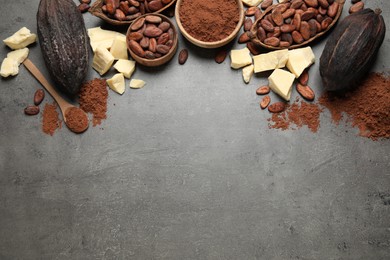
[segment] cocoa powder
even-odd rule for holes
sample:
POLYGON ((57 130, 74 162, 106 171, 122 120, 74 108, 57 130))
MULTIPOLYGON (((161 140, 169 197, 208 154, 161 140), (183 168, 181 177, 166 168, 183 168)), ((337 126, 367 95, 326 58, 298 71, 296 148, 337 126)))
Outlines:
POLYGON ((234 30, 239 20, 239 8, 236 0, 221 0, 217 1, 213 0, 183 0, 179 10, 180 20, 186 32, 195 38, 202 41, 209 42, 222 40, 229 36, 234 30))
POLYGON ((52 136, 57 129, 61 128, 62 124, 62 122, 59 118, 59 114, 57 111, 57 106, 55 102, 53 102, 53 104, 46 103, 44 108, 43 115, 42 124, 42 128, 43 132, 52 136))
POLYGON ((79 98, 79 103, 81 109, 88 113, 92 113, 93 117, 92 122, 94 126, 101 124, 102 120, 106 119, 107 105, 108 91, 105 79, 96 78, 83 84, 80 91, 79 98))
POLYGON ((304 102, 299 100, 299 98, 297 98, 294 103, 287 105, 287 106, 284 112, 272 114, 272 117, 268 119, 269 123, 268 125, 271 130, 271 128, 285 130, 295 127, 298 129, 306 125, 313 133, 317 132, 320 125, 320 114, 322 110, 318 104, 304 102))
POLYGON ((390 138, 390 77, 386 77, 384 74, 376 73, 370 73, 365 79, 359 87, 352 91, 346 93, 341 96, 330 93, 324 93, 319 100, 320 104, 326 107, 330 111, 333 121, 336 125, 340 123, 346 114, 347 117, 345 121, 355 127, 358 127, 360 132, 359 135, 365 137, 371 138, 373 140, 377 140, 380 138, 390 138))

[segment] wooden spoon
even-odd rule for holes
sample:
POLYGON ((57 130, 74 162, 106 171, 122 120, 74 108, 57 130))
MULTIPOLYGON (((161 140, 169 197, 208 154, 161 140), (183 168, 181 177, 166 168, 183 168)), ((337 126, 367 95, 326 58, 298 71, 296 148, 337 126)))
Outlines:
POLYGON ((32 62, 32 61, 27 58, 23 63, 29 72, 36 78, 55 100, 59 106, 61 110, 64 121, 68 128, 73 132, 77 133, 81 133, 85 131, 89 126, 87 114, 81 109, 71 104, 62 98, 57 92, 54 88, 46 79, 40 71, 32 62), (75 112, 75 109, 80 110, 76 112, 82 117, 82 120, 78 120, 78 122, 74 122, 74 120, 68 120, 67 116, 67 112, 71 107, 75 112), (83 122, 81 126, 80 127, 80 122, 83 122))

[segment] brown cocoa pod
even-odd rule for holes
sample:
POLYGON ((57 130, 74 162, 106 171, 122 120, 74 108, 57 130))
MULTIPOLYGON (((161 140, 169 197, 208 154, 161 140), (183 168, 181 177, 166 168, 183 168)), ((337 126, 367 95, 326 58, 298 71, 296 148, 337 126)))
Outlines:
POLYGON ((170 47, 166 45, 157 45, 156 47, 156 51, 161 54, 164 55, 168 53, 170 49, 170 47))
POLYGON ((270 104, 271 100, 270 96, 266 95, 268 96, 264 96, 261 101, 260 104, 260 108, 263 109, 268 108, 266 107, 270 104))
POLYGON ((308 40, 310 37, 310 30, 309 25, 306 21, 302 21, 301 24, 300 29, 299 31, 302 36, 304 40, 308 40))
POLYGON ((354 4, 349 8, 349 12, 350 14, 355 13, 363 9, 364 7, 364 2, 360 2, 362 1, 358 2, 354 4))
POLYGON ((157 43, 158 44, 166 44, 166 43, 169 39, 169 34, 167 33, 163 33, 159 38, 158 36, 157 43))
POLYGON ((274 9, 271 14, 271 16, 274 22, 277 26, 281 26, 284 22, 284 21, 281 11, 278 9, 274 9))
POLYGON ((43 89, 39 89, 35 92, 34 97, 34 103, 36 106, 40 105, 43 100, 45 96, 45 93, 43 89))
POLYGON ((78 5, 78 8, 81 13, 84 13, 88 11, 90 7, 89 5, 85 3, 80 3, 82 4, 78 5))
POLYGON ((314 7, 315 9, 318 5, 318 0, 304 0, 305 4, 309 7, 314 7))
POLYGON ((149 15, 145 16, 145 21, 149 23, 158 24, 160 24, 162 22, 162 18, 158 16, 154 15, 149 15))
POLYGON ((142 39, 144 37, 143 34, 142 34, 138 32, 130 32, 127 37, 129 40, 133 40, 138 41, 142 39))
POLYGON ((257 36, 260 41, 263 42, 266 37, 266 33, 264 29, 265 28, 259 27, 258 26, 257 32, 257 36))
POLYGON ((319 6, 325 9, 327 9, 329 6, 329 2, 326 0, 318 0, 318 2, 319 6))
POLYGON ((294 16, 294 17, 291 24, 295 26, 296 30, 299 30, 300 29, 301 21, 301 15, 298 13, 297 12, 294 16))
POLYGON ((290 7, 294 9, 298 9, 302 6, 303 2, 302 0, 297 0, 292 2, 290 7))
POLYGON ((145 51, 145 56, 143 56, 147 59, 155 59, 156 57, 155 53, 152 52, 148 50, 145 51))
POLYGON ((281 32, 284 33, 290 33, 296 29, 294 25, 292 24, 283 24, 280 28, 281 32))
POLYGON ((150 41, 148 37, 143 37, 140 41, 139 43, 142 48, 144 49, 148 49, 149 45, 149 41, 150 41))
POLYGON ((322 30, 326 30, 332 22, 334 20, 330 17, 326 17, 321 23, 322 30))
POLYGON ((250 39, 250 38, 247 32, 242 33, 239 37, 238 42, 239 43, 245 43, 251 40, 250 39))
POLYGON ((314 100, 315 96, 315 94, 313 90, 308 86, 297 83, 296 88, 298 93, 305 99, 309 101, 310 101, 314 100))
POLYGON ((138 56, 140 57, 144 57, 145 56, 145 52, 138 42, 134 40, 129 40, 131 41, 128 41, 129 48, 138 56))
POLYGON ((158 37, 163 33, 162 30, 157 27, 154 27, 150 26, 152 27, 147 27, 143 33, 145 37, 146 36, 151 38, 152 37, 158 37))
POLYGON ((269 7, 273 4, 273 0, 264 0, 261 4, 261 8, 263 9, 267 9, 269 7))
POLYGON ((264 30, 268 32, 272 32, 274 31, 274 27, 271 23, 270 21, 264 19, 260 21, 261 26, 264 30))
POLYGON ((244 24, 244 31, 249 31, 251 28, 253 24, 253 22, 251 18, 246 18, 244 24))
POLYGON ((327 15, 332 18, 334 18, 336 15, 338 11, 339 6, 338 2, 335 2, 329 6, 327 10, 327 15))
POLYGON ((284 111, 286 107, 286 103, 282 102, 276 102, 268 106, 268 111, 272 113, 279 113, 284 111))
POLYGON ((189 54, 187 49, 182 49, 179 54, 178 58, 178 62, 181 66, 182 65, 187 61, 189 54))
POLYGON ((271 38, 267 38, 264 40, 264 44, 269 45, 275 47, 279 46, 280 41, 281 40, 276 37, 269 37, 271 38))
POLYGON ((164 6, 161 1, 162 0, 154 0, 150 1, 147 5, 148 9, 149 7, 150 12, 154 12, 159 10, 163 8, 164 6))
POLYGON ((148 48, 150 51, 155 53, 156 51, 157 44, 157 40, 154 38, 150 38, 149 41, 149 46, 148 48))
POLYGON ((158 28, 162 30, 163 32, 167 32, 170 27, 170 24, 168 22, 164 21, 162 23, 158 25, 158 28))
POLYGON ((221 63, 226 59, 228 53, 225 49, 221 49, 217 51, 214 57, 215 62, 220 64, 221 63))
POLYGON ((245 16, 253 16, 258 8, 259 7, 253 6, 248 8, 247 8, 245 12, 245 16))
POLYGON ((304 39, 301 34, 297 31, 293 31, 291 35, 292 35, 293 41, 298 44, 302 43, 303 41, 304 43, 304 39))
POLYGON ((295 9, 291 8, 287 9, 282 15, 283 19, 286 19, 293 16, 295 13, 295 9))
POLYGON ((256 94, 259 95, 264 95, 269 93, 270 91, 270 87, 265 85, 264 86, 260 86, 256 91, 256 94))
POLYGON ((38 114, 40 110, 38 106, 34 106, 30 105, 31 106, 27 106, 24 110, 24 113, 27 115, 33 116, 31 115, 36 115, 38 114))
POLYGON ((298 80, 300 84, 305 86, 306 85, 308 84, 309 78, 309 74, 307 69, 305 69, 301 74, 298 79, 298 80))

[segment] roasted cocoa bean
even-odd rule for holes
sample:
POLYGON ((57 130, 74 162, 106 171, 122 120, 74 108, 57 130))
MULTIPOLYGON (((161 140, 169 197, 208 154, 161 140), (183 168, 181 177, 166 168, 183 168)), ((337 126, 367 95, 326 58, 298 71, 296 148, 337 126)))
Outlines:
POLYGON ((261 101, 260 104, 260 108, 263 109, 268 108, 266 107, 270 104, 271 100, 270 96, 266 95, 268 96, 264 96, 261 101))
POLYGON ((144 57, 145 56, 145 52, 138 42, 134 40, 130 40, 129 42, 128 40, 129 47, 136 55, 140 57, 144 57))
POLYGON ((39 89, 35 92, 34 97, 34 103, 36 106, 40 105, 43 100, 45 96, 45 93, 43 89, 39 89))
POLYGON ((269 93, 270 91, 270 87, 265 85, 266 86, 261 86, 256 90, 256 94, 259 95, 264 95, 269 93))
POLYGON ((349 8, 349 12, 350 14, 355 13, 363 9, 364 7, 364 2, 360 2, 362 1, 358 2, 354 4, 349 8))
POLYGON ((40 110, 38 106, 34 106, 30 105, 31 106, 27 106, 24 110, 24 113, 27 115, 33 116, 31 115, 36 115, 38 114, 40 110))
POLYGON ((310 101, 314 100, 315 96, 315 94, 313 90, 308 86, 297 83, 296 88, 298 93, 305 99, 309 101, 310 101))
POLYGON ((183 65, 187 60, 189 55, 189 54, 187 49, 182 49, 179 54, 178 59, 179 64, 183 65))
POLYGON ((283 102, 276 102, 268 106, 268 111, 272 113, 279 113, 284 111, 286 107, 286 104, 283 102))
POLYGON ((226 59, 228 53, 225 49, 220 49, 222 50, 218 50, 216 53, 214 58, 216 62, 220 64, 221 63, 226 59))

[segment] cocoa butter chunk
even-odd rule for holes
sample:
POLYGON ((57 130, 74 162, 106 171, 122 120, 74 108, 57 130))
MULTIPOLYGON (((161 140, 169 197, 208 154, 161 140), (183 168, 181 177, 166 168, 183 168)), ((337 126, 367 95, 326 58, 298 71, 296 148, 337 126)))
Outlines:
POLYGON ((297 78, 301 75, 304 70, 310 66, 315 62, 315 56, 311 48, 312 47, 304 47, 306 48, 301 48, 297 49, 289 50, 289 55, 288 60, 286 64, 287 67, 295 76, 297 78))
POLYGON ((295 78, 294 74, 291 73, 285 70, 279 69, 275 69, 273 73, 269 76, 268 81, 269 79, 269 87, 276 93, 280 96, 287 101, 289 101, 291 96, 291 91, 293 83, 295 78))
POLYGON ((250 56, 250 52, 248 48, 245 47, 245 48, 237 50, 231 50, 230 54, 231 62, 231 67, 234 69, 238 69, 246 66, 252 63, 252 57, 250 56))

